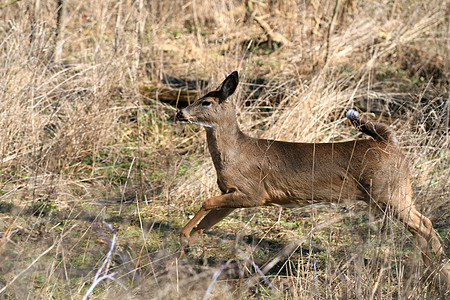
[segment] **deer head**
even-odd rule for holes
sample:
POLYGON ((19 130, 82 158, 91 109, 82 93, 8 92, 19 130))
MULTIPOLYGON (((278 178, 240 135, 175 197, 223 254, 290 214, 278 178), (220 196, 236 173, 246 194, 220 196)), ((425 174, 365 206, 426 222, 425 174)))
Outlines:
POLYGON ((196 101, 187 107, 177 112, 176 116, 179 121, 196 124, 209 128, 214 128, 217 126, 226 125, 227 121, 232 122, 233 118, 235 119, 235 112, 234 103, 228 99, 235 91, 239 81, 238 76, 238 72, 234 71, 224 80, 217 90, 210 92, 196 100, 196 101))

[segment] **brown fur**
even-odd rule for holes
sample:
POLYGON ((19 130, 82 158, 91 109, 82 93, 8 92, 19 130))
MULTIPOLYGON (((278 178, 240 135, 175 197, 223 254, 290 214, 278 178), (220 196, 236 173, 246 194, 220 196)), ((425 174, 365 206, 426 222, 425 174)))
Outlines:
POLYGON ((227 98, 234 93, 238 83, 238 72, 232 72, 217 91, 209 93, 178 113, 177 116, 180 121, 199 123, 206 126, 208 147, 217 173, 218 184, 222 194, 208 199, 196 215, 183 229, 181 233, 183 250, 198 235, 220 221, 236 208, 240 208, 275 205, 290 207, 299 206, 322 202, 340 203, 346 201, 362 200, 383 211, 388 208, 418 239, 426 266, 432 266, 431 249, 439 262, 446 257, 429 219, 419 213, 413 205, 408 163, 398 147, 398 142, 386 125, 367 121, 361 118, 353 110, 346 114, 354 125, 374 138, 335 143, 295 143, 253 138, 241 132, 236 119, 235 104, 227 98), (190 238, 191 231, 200 220, 201 221, 190 238))

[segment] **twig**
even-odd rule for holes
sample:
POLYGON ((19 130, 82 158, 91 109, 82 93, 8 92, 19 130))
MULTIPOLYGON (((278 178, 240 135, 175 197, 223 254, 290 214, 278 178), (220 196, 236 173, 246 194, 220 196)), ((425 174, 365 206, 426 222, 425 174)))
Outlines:
POLYGON ((113 274, 106 274, 101 277, 100 277, 95 281, 93 283, 85 295, 82 299, 85 300, 93 290, 97 284, 106 279, 109 279, 116 282, 117 284, 123 288, 123 289, 128 290, 126 286, 120 282, 120 281, 113 277, 116 273, 111 273, 113 274))
POLYGON ((203 46, 202 39, 199 26, 198 14, 197 13, 196 1, 194 0, 192 2, 193 17, 194 25, 196 36, 198 42, 200 47, 202 47, 203 46))
POLYGON ((103 263, 97 272, 94 278, 94 280, 92 284, 82 299, 86 300, 90 294, 94 289, 98 283, 105 279, 110 279, 116 282, 123 288, 126 290, 128 290, 125 286, 112 276, 116 273, 111 274, 107 274, 108 270, 108 269, 105 270, 105 274, 101 277, 99 277, 107 263, 110 261, 112 253, 114 249, 116 240, 116 236, 115 232, 110 224, 104 221, 102 223, 107 226, 108 226, 110 230, 113 234, 113 238, 111 244, 109 252, 107 254, 105 259, 103 263))
POLYGON ((311 239, 310 237, 311 245, 312 254, 313 262, 313 275, 315 290, 315 299, 319 298, 318 297, 317 281, 316 268, 316 263, 314 251, 314 244, 313 242, 314 234, 311 234, 311 239))
POLYGON ((311 237, 316 231, 319 231, 341 221, 343 218, 342 216, 338 216, 313 228, 306 236, 307 237, 294 241, 291 242, 281 250, 281 254, 278 255, 263 268, 263 273, 265 274, 266 273, 276 265, 281 259, 281 258, 290 253, 294 252, 297 247, 307 241, 307 239, 311 237))
POLYGON ((30 43, 34 41, 37 30, 37 28, 40 18, 41 12, 40 14, 41 8, 41 4, 40 0, 35 0, 34 3, 34 7, 31 25, 30 39, 30 43))
POLYGON ((326 45, 326 52, 324 64, 326 66, 328 62, 329 56, 330 40, 332 32, 334 28, 334 25, 336 20, 338 7, 339 5, 339 0, 336 0, 335 5, 333 10, 333 14, 329 24, 327 32, 326 45))
POLYGON ((272 290, 275 294, 276 296, 277 294, 277 292, 271 283, 267 278, 265 275, 261 270, 254 262, 254 261, 249 258, 243 251, 235 247, 234 247, 236 251, 238 251, 246 260, 252 264, 252 265, 264 280, 267 284, 272 290))
POLYGON ((62 49, 64 42, 63 37, 65 24, 66 20, 66 16, 65 12, 66 8, 66 0, 58 0, 57 3, 57 12, 56 27, 54 41, 54 47, 53 60, 56 62, 60 62, 62 53, 62 49))
POLYGON ((4 239, 5 239, 8 234, 8 233, 12 227, 12 225, 11 223, 9 227, 8 227, 0 240, 0 247, 1 245, 2 244, 4 239))
MULTIPOLYGON (((16 229, 10 232, 10 234, 13 234, 19 231, 27 229, 34 226, 46 223, 53 222, 59 222, 69 220, 74 220, 70 218, 64 218, 62 219, 54 219, 46 220, 38 222, 33 223, 25 227, 16 229)), ((6 231, 5 235, 5 237, 7 233, 6 231)))
POLYGON ((0 294, 9 286, 23 274, 27 271, 41 258, 54 248, 57 243, 55 243, 51 246, 37 257, 28 267, 23 270, 10 281, 1 289, 0 290, 0 294))
POLYGON ((6 2, 0 5, 0 9, 6 8, 8 6, 20 1, 21 0, 12 0, 8 2, 6 2))
MULTIPOLYGON (((100 275, 108 262, 110 261, 113 251, 115 247, 116 239, 116 235, 114 230, 110 224, 104 221, 101 222, 107 226, 113 234, 113 238, 111 244, 110 249, 103 263, 97 272, 94 278, 94 281, 88 290, 83 298, 85 300, 93 290, 97 284, 105 279, 109 279, 117 282, 120 286, 126 290, 128 290, 127 287, 114 277, 115 273, 108 274, 108 269, 106 269, 104 275, 100 277, 100 275)), ((37 258, 25 269, 22 271, 12 280, 1 289, 0 288, 0 293, 1 293, 18 278, 39 260, 43 256, 53 249, 56 244, 55 243, 45 251, 37 258)), ((46 220, 34 223, 22 228, 16 229, 10 232, 9 235, 17 232, 37 225, 46 223, 51 222, 58 222, 68 220, 75 220, 71 218, 64 218, 62 219, 56 219, 46 220)), ((8 234, 10 229, 9 227, 5 233, 4 233, 1 242, 8 234)))
MULTIPOLYGON (((277 292, 271 283, 260 268, 257 266, 255 262, 246 255, 243 251, 233 246, 232 247, 244 257, 244 259, 251 263, 251 264, 257 272, 264 280, 272 291, 277 295, 279 294, 277 292)), ((220 267, 214 274, 212 278, 211 282, 208 287, 203 298, 201 299, 205 300, 208 299, 210 293, 211 293, 213 286, 222 272, 230 265, 230 261, 227 262, 227 263, 221 266, 220 267)), ((223 243, 230 245, 227 241, 220 239, 223 243)))
POLYGON ((207 300, 208 299, 213 287, 213 286, 222 272, 229 266, 230 262, 231 261, 227 261, 227 263, 220 266, 218 270, 214 273, 210 283, 202 299, 205 300, 207 300))

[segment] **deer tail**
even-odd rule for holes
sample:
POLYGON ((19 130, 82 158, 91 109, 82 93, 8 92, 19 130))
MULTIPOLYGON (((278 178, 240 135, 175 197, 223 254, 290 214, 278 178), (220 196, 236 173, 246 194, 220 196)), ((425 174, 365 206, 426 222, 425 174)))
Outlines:
POLYGON ((391 130, 387 125, 380 123, 364 120, 366 119, 362 118, 356 110, 351 109, 346 113, 346 117, 350 120, 353 125, 362 132, 374 138, 375 140, 397 145, 400 143, 397 139, 393 134, 391 130))

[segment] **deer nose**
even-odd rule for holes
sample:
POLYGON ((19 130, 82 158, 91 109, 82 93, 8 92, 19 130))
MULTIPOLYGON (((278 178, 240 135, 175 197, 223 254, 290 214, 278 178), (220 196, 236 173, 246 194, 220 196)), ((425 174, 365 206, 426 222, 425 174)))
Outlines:
POLYGON ((183 120, 184 119, 182 111, 181 110, 176 113, 176 118, 179 120, 183 120))

